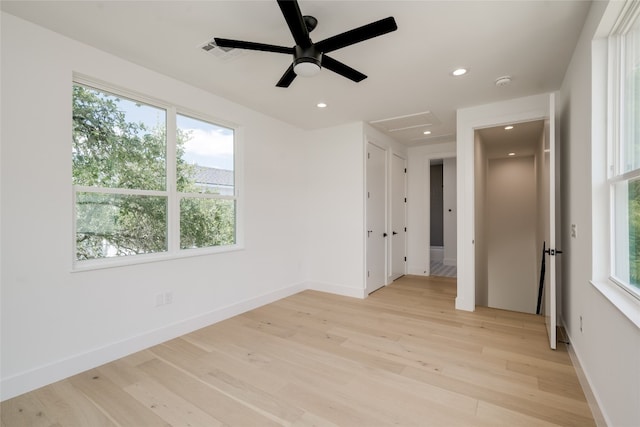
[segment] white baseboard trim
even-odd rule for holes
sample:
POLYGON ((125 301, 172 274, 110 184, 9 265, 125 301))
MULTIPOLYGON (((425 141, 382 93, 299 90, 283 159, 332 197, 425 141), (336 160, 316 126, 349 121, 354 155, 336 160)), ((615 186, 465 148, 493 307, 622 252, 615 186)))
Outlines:
POLYGON ((307 289, 307 283, 300 283, 273 291, 192 317, 173 324, 94 349, 80 354, 4 378, 0 382, 0 402, 88 370, 133 353, 153 346, 196 330, 292 295, 307 289))
POLYGON ((408 266, 407 273, 409 275, 424 276, 428 276, 429 274, 429 270, 422 266, 408 266))
POLYGON ((366 290, 361 288, 354 288, 342 285, 333 284, 320 282, 307 282, 307 289, 330 293, 343 296, 352 297, 363 299, 366 297, 366 290))
POLYGON ((431 246, 430 249, 430 257, 431 261, 442 261, 444 258, 444 247, 442 246, 431 246))
MULTIPOLYGON (((588 377, 583 369, 578 356, 572 344, 571 338, 568 334, 566 327, 564 327, 568 338, 569 343, 567 346, 568 352, 584 394, 597 426, 598 427, 606 427, 610 425, 607 421, 598 403, 598 400, 590 384, 588 377)), ((560 319, 560 323, 564 325, 563 319, 560 319)))

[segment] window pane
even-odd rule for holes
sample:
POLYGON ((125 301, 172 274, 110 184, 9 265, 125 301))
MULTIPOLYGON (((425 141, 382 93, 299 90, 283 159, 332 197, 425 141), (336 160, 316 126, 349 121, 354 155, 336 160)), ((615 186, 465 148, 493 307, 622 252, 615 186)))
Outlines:
POLYGON ((118 188, 152 190, 166 190, 166 110, 136 102, 94 89, 74 84, 73 91, 73 183, 77 185, 110 188, 118 188))
POLYGON ((108 194, 79 192, 76 196, 76 260, 82 260, 161 252, 167 251, 167 197, 108 194))
POLYGON ((640 295, 640 178, 634 180, 621 182, 615 185, 614 193, 615 201, 614 237, 615 241, 615 267, 614 276, 621 282, 627 285, 630 290, 640 295))
POLYGON ((622 154, 623 158, 622 166, 622 172, 626 172, 640 168, 640 19, 636 19, 634 24, 630 31, 625 36, 624 69, 623 90, 624 114, 622 154))
POLYGON ((180 202, 180 245, 181 249, 195 248, 230 245, 235 244, 235 200, 191 198, 184 197, 180 202))
POLYGON ((206 193, 234 196, 234 130, 182 115, 177 115, 177 187, 179 192, 188 193, 206 193))

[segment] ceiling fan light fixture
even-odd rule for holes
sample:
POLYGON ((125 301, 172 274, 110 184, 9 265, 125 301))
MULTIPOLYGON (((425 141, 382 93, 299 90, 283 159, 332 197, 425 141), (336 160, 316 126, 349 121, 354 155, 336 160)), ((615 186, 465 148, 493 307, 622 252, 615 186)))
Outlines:
POLYGON ((313 77, 319 73, 321 68, 319 63, 312 58, 301 58, 297 60, 294 66, 294 71, 297 76, 306 77, 313 77))

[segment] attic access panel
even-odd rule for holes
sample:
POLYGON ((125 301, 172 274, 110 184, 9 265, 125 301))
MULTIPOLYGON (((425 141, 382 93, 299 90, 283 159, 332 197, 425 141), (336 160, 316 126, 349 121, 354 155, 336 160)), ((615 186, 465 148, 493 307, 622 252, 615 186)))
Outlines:
POLYGON ((370 122, 371 125, 394 138, 407 141, 423 139, 428 137, 423 133, 433 127, 441 124, 440 120, 430 111, 425 111, 408 115, 378 120, 370 122))

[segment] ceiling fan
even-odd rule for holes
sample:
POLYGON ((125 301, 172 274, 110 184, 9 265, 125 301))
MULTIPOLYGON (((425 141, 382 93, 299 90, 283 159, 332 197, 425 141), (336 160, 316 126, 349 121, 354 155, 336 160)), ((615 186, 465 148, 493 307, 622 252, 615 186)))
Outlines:
POLYGON ((220 47, 244 49, 280 53, 293 55, 293 62, 278 82, 276 87, 289 87, 297 75, 304 76, 312 76, 318 73, 322 66, 355 82, 363 81, 367 76, 337 60, 331 58, 326 54, 341 48, 355 44, 397 30, 397 24, 392 16, 342 33, 315 43, 311 41, 309 34, 316 26, 318 21, 315 17, 306 15, 302 16, 297 0, 276 0, 280 8, 295 42, 295 46, 289 47, 220 38, 214 38, 216 45, 220 47))

